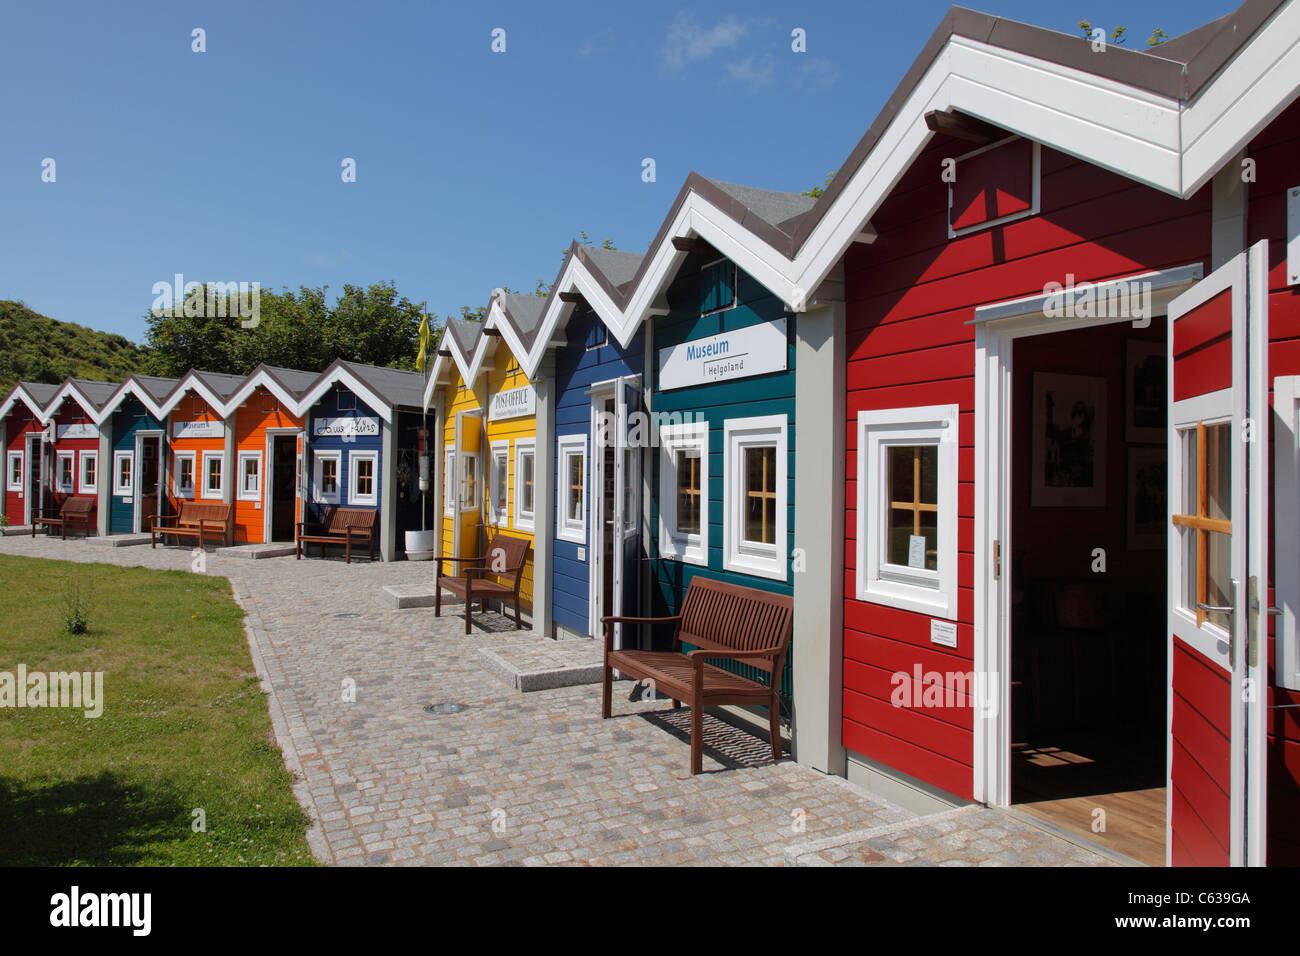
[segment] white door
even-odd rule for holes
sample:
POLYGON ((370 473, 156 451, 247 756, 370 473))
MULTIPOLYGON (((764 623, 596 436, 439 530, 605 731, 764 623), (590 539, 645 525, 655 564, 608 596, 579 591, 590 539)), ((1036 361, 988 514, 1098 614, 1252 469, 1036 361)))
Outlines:
POLYGON ((1169 707, 1166 858, 1170 865, 1263 865, 1266 825, 1266 666, 1261 628, 1261 606, 1267 595, 1267 455, 1269 415, 1267 389, 1267 243, 1261 243, 1231 260, 1174 300, 1169 307, 1169 621, 1169 707))
MULTIPOLYGON (((639 380, 632 377, 618 379, 615 392, 616 400, 614 435, 614 511, 611 527, 613 539, 613 615, 639 616, 640 551, 640 456, 645 437, 638 434, 645 426, 643 417, 633 415, 644 410, 639 380)), ((616 625, 615 637, 616 647, 624 648, 626 639, 637 631, 631 627, 625 636, 624 625, 616 625)))

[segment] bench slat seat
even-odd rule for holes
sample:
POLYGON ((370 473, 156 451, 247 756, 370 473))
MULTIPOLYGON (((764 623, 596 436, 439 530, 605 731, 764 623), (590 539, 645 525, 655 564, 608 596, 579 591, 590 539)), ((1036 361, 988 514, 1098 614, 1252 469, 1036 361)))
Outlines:
POLYGON ((516 628, 522 628, 520 606, 520 592, 524 567, 532 553, 532 548, 528 540, 505 534, 498 533, 493 536, 483 556, 474 558, 435 557, 437 569, 435 585, 435 616, 440 616, 442 590, 445 589, 463 598, 465 603, 465 633, 470 635, 472 627, 471 613, 474 600, 480 601, 480 612, 486 612, 488 599, 513 603, 516 628), (442 568, 447 563, 463 568, 459 574, 445 575, 442 568))
POLYGON ((320 544, 323 558, 326 545, 342 545, 345 549, 345 563, 350 564, 353 543, 366 545, 372 562, 375 557, 375 527, 378 513, 376 509, 329 506, 324 513, 322 521, 317 523, 307 522, 297 522, 296 547, 296 560, 301 560, 306 542, 320 544))
POLYGON ((57 513, 46 514, 44 510, 39 510, 32 521, 31 534, 34 539, 38 527, 42 526, 51 529, 60 529, 62 540, 66 540, 69 528, 80 528, 85 535, 89 535, 91 518, 95 505, 95 499, 88 497, 69 497, 64 502, 57 513))
POLYGON ((202 549, 210 535, 216 542, 230 545, 232 532, 231 519, 232 507, 229 503, 181 499, 177 515, 156 516, 150 526, 151 548, 157 548, 158 537, 163 537, 165 545, 167 536, 196 539, 202 549))
POLYGON ((676 709, 684 699, 691 704, 691 774, 702 773, 703 707, 722 704, 756 704, 767 705, 773 760, 781 758, 779 687, 793 627, 792 598, 697 575, 689 583, 680 615, 657 618, 603 616, 605 642, 601 717, 610 718, 613 670, 637 681, 652 681, 656 692, 670 696, 676 709), (614 648, 614 631, 616 624, 674 624, 672 651, 650 651, 614 648), (744 664, 766 674, 766 684, 710 663, 720 659, 744 664), (696 649, 681 654, 682 644, 690 644, 696 649))

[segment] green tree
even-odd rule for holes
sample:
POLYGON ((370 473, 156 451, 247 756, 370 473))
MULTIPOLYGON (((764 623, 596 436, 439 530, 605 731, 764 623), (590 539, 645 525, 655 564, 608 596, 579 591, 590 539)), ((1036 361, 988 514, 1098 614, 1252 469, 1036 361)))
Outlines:
POLYGON ((823 195, 835 176, 834 171, 827 175, 823 186, 817 187, 801 192, 802 196, 814 198, 819 198, 823 195))

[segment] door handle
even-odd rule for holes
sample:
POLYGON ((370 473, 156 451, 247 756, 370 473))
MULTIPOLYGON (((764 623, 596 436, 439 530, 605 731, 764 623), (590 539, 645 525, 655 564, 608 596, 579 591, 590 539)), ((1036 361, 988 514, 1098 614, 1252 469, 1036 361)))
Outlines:
POLYGON ((1215 606, 1209 605, 1203 602, 1197 602, 1196 609, 1209 613, 1234 613, 1236 609, 1232 606, 1215 606))

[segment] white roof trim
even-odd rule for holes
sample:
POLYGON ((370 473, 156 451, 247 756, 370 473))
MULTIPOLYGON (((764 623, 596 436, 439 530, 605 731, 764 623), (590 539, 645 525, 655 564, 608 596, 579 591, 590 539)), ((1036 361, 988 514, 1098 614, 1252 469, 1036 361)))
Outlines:
POLYGON ((48 425, 49 421, 46 416, 45 410, 26 389, 18 382, 0 407, 0 419, 7 417, 15 404, 20 400, 27 407, 37 421, 44 425, 48 425))
POLYGON ((101 424, 103 420, 98 409, 93 405, 88 397, 83 394, 73 381, 69 378, 59 389, 45 408, 45 415, 46 423, 51 420, 64 401, 71 396, 87 415, 97 426, 101 424))
POLYGON ((160 406, 160 410, 164 416, 169 414, 190 391, 197 392, 213 410, 224 419, 230 418, 231 411, 224 400, 215 394, 196 372, 191 371, 181 378, 178 384, 160 406))
POLYGON ((386 423, 392 424, 393 404, 380 397, 366 384, 345 366, 336 362, 313 384, 305 394, 300 404, 301 411, 298 417, 305 418, 310 409, 317 404, 334 384, 343 383, 364 401, 366 405, 380 415, 386 423))
POLYGON ((303 412, 299 399, 273 378, 268 369, 259 367, 244 383, 225 406, 225 417, 230 418, 244 402, 248 400, 259 387, 264 387, 274 395, 295 418, 301 418, 303 412))
POLYGON ((166 415, 162 408, 136 380, 136 376, 132 374, 113 394, 100 411, 96 420, 96 425, 102 425, 115 411, 128 394, 133 394, 155 418, 161 421, 166 415))

